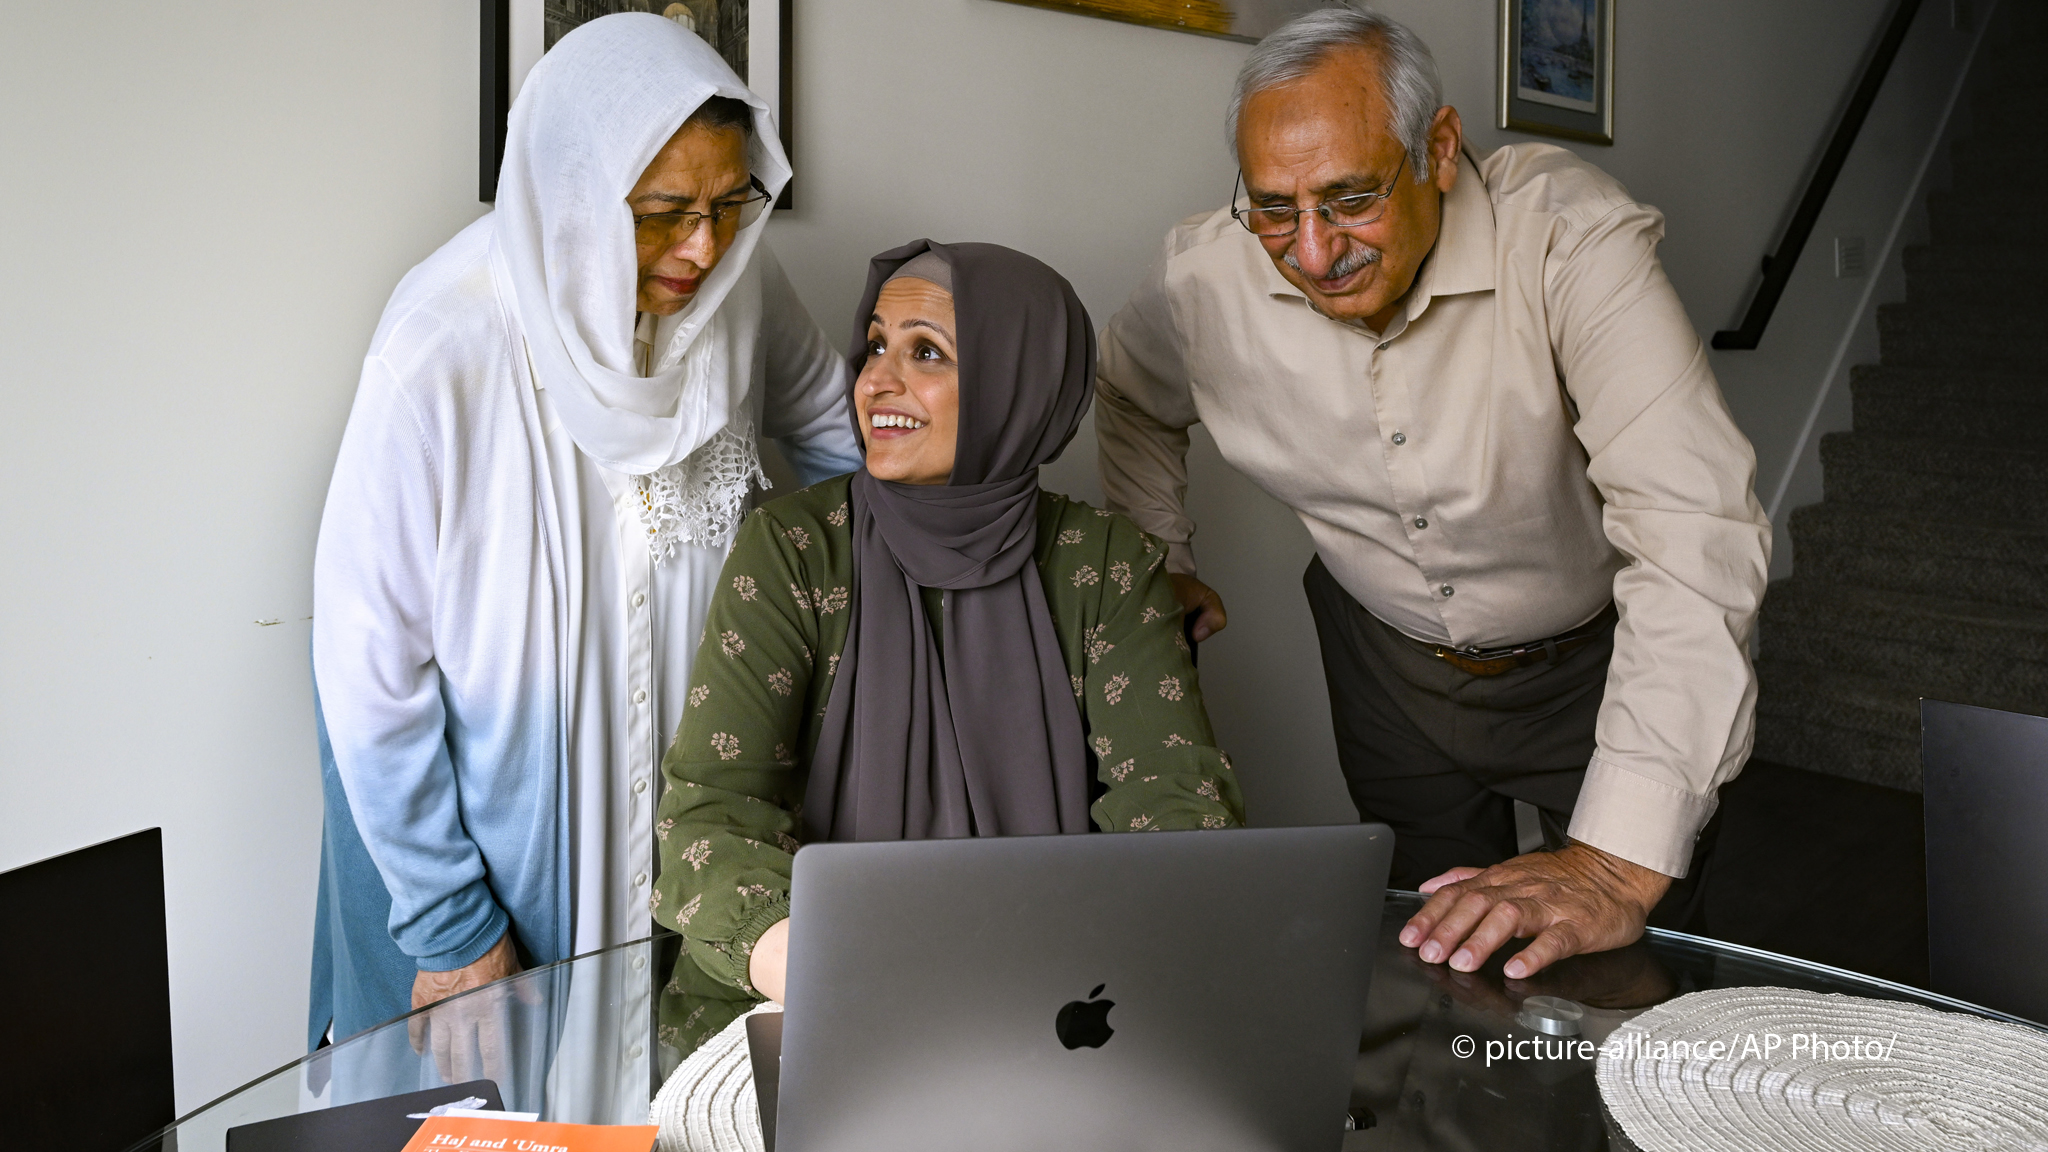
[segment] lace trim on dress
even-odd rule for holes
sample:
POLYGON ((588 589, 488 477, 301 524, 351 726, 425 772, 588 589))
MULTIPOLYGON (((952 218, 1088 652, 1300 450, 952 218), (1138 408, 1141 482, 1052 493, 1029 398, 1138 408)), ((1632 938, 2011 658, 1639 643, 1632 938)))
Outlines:
MULTIPOLYGON (((679 461, 636 478, 643 521, 654 563, 658 565, 684 544, 726 550, 743 516, 751 486, 772 487, 761 467, 751 404, 740 402, 727 425, 679 461)), ((656 368, 662 372, 681 363, 684 367, 682 386, 685 394, 709 387, 712 374, 735 371, 726 359, 728 333, 715 317, 687 344, 673 337, 656 368)))
POLYGON ((636 478, 650 550, 656 565, 672 556, 681 543, 725 550, 741 520, 752 486, 772 487, 762 469, 751 418, 739 416, 682 460, 636 478))

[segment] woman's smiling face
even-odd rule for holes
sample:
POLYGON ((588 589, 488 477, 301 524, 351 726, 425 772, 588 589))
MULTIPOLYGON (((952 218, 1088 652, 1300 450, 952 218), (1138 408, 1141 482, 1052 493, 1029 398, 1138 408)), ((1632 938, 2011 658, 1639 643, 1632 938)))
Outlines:
POLYGON ((937 485, 948 483, 953 470, 957 443, 959 378, 953 295, 934 283, 910 276, 886 281, 879 293, 867 330, 867 356, 855 385, 855 403, 867 455, 867 471, 878 479, 911 484, 937 485))

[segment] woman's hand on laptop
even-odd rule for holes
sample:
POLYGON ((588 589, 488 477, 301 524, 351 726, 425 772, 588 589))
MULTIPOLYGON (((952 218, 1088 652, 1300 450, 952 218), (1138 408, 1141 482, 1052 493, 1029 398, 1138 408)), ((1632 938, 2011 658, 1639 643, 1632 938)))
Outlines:
POLYGON ((1427 963, 1447 962, 1455 971, 1474 972, 1509 939, 1534 937, 1533 941, 1505 964, 1504 976, 1523 980, 1566 956, 1619 948, 1640 939, 1649 912, 1669 888, 1672 878, 1574 840, 1564 850, 1527 853, 1486 869, 1456 868, 1425 883, 1420 890, 1433 898, 1402 929, 1399 940, 1427 963))
POLYGON ((770 927, 757 940, 749 959, 748 979, 757 993, 779 1004, 784 1002, 786 979, 789 920, 785 918, 770 927))

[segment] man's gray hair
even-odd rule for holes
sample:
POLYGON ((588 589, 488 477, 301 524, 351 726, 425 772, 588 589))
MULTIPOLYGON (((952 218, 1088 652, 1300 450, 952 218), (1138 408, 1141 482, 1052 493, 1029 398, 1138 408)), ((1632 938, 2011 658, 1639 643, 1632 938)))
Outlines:
POLYGON ((1242 108, 1251 95, 1299 80, 1309 74, 1332 53, 1348 47, 1364 47, 1378 54, 1381 79, 1392 122, 1387 126, 1404 147, 1417 182, 1429 178, 1429 134, 1436 112, 1443 104, 1442 87, 1430 48, 1406 26, 1373 10, 1346 4, 1311 11, 1285 24, 1259 42, 1246 59, 1238 75, 1227 113, 1227 145, 1235 152, 1242 108))

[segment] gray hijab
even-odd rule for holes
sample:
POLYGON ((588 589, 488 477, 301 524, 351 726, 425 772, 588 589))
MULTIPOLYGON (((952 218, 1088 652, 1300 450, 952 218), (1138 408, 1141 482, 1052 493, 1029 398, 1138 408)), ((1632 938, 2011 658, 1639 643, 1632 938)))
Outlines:
POLYGON ((952 288, 956 317, 960 404, 954 472, 946 485, 906 485, 875 479, 864 467, 852 477, 850 507, 854 567, 850 625, 809 775, 802 814, 808 840, 885 840, 1081 832, 1090 829, 1088 768, 1082 723, 1035 561, 1040 466, 1055 460, 1076 431, 1092 397, 1096 345, 1088 316, 1068 282, 1047 266, 1015 250, 987 244, 940 244, 922 240, 875 257, 859 312, 850 375, 856 379, 867 358, 865 332, 882 285, 900 269, 952 288), (919 588, 944 589, 943 650, 934 640, 919 588))

